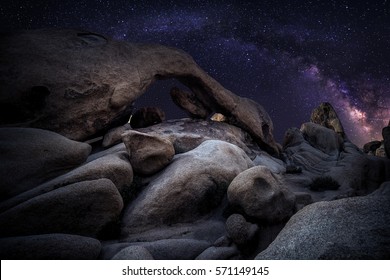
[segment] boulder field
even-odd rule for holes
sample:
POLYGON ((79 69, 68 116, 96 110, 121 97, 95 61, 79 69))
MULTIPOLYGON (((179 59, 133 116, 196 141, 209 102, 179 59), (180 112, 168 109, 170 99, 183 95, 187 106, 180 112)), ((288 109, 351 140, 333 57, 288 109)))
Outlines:
POLYGON ((384 140, 369 143, 362 150, 350 142, 332 105, 324 103, 313 109, 310 120, 299 127, 287 129, 282 145, 273 139, 273 122, 260 104, 232 93, 207 74, 183 51, 158 45, 144 45, 118 41, 88 31, 48 29, 3 34, 0 43, 0 165, 0 254, 2 259, 113 259, 117 260, 182 259, 390 259, 390 186, 389 127, 383 129, 384 140), (189 89, 173 88, 166 97, 189 114, 188 118, 165 120, 161 109, 149 107, 133 113, 133 104, 155 80, 175 78, 189 89), (374 156, 382 144, 384 156, 374 156))

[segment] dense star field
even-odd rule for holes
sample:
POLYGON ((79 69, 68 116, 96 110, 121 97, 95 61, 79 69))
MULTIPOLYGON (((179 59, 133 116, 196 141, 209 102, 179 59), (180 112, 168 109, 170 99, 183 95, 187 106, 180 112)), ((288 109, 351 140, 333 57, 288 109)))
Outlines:
MULTIPOLYGON (((390 1, 385 0, 363 1, 289 1, 285 0, 269 1, 96 1, 89 0, 67 1, 34 1, 2 0, 0 6, 0 32, 7 32, 22 29, 31 29, 52 27, 65 28, 80 28, 110 36, 116 39, 134 42, 158 43, 183 49, 191 55, 200 66, 225 87, 238 95, 251 98, 263 105, 270 115, 274 123, 276 140, 281 142, 287 128, 300 125, 309 120, 311 110, 323 102, 328 101, 335 107, 351 141, 360 146, 373 139, 382 140, 381 130, 390 120, 390 1)), ((185 116, 171 101, 168 94, 169 88, 179 83, 175 81, 162 81, 150 88, 150 92, 142 97, 136 106, 152 105, 162 107, 169 118, 185 116)))

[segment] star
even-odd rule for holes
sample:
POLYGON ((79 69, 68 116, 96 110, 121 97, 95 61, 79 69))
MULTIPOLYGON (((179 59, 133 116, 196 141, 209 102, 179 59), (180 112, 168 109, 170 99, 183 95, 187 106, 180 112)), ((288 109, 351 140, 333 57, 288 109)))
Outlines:
MULTIPOLYGON (((200 66, 225 87, 238 95, 251 98, 263 105, 273 119, 277 141, 282 142, 284 133, 290 127, 298 127, 309 120, 311 111, 322 102, 330 102, 339 114, 352 142, 360 146, 371 140, 381 140, 381 130, 390 120, 390 74, 388 45, 390 40, 388 27, 389 17, 389 1, 303 1, 296 3, 284 0, 270 1, 246 1, 242 2, 228 1, 141 1, 73 0, 57 2, 47 1, 3 1, 0 7, 0 27, 2 32, 10 32, 18 29, 53 28, 80 28, 131 42, 158 43, 182 49, 190 54, 200 66)), ((170 87, 178 86, 177 80, 159 81, 137 102, 137 106, 161 106, 169 119, 186 116, 170 100, 168 94, 170 87)))

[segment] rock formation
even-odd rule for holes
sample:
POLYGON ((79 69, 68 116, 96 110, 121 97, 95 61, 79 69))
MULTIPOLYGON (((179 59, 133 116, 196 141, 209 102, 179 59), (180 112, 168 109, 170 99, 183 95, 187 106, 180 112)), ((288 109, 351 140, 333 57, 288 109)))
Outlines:
MULTIPOLYGON (((274 142, 272 121, 260 105, 250 100, 236 96, 210 77, 183 51, 156 45, 141 45, 115 41, 94 33, 70 30, 36 30, 3 35, 0 45, 1 66, 0 97, 1 126, 9 126, 0 128, 0 255, 2 259, 252 259, 339 259, 389 259, 390 219, 389 205, 390 159, 366 154, 347 139, 336 113, 330 104, 324 103, 313 111, 311 121, 287 130, 282 146, 274 142), (133 110, 133 103, 155 80, 175 77, 191 91, 172 89, 171 94, 176 103, 188 112, 191 118, 162 121, 162 113, 157 109, 142 109, 136 122, 128 122, 133 110)), ((388 131, 386 127, 383 131, 383 152, 388 148, 388 131)), ((366 146, 366 151, 378 153, 378 142, 366 146)))
POLYGON ((120 122, 126 123, 131 113, 133 102, 144 93, 154 81, 165 78, 175 78, 189 88, 200 103, 211 110, 228 116, 234 124, 249 132, 262 147, 272 153, 278 152, 273 136, 273 123, 263 107, 251 100, 237 96, 223 87, 200 68, 189 55, 180 50, 158 45, 145 45, 116 41, 95 33, 75 30, 44 30, 23 31, 13 34, 2 35, 0 46, 1 61, 0 72, 2 79, 0 86, 0 99, 1 125, 27 126, 41 128, 54 131, 74 140, 83 140, 120 122))
POLYGON ((327 202, 319 202, 306 207, 296 214, 288 223, 272 244, 264 251, 257 256, 256 259, 370 259, 390 259, 390 253, 389 232, 390 214, 389 202, 390 196, 390 184, 386 183, 376 192, 364 197, 348 198, 327 202))
POLYGON ((312 111, 311 117, 310 121, 312 122, 333 130, 334 131, 344 139, 347 139, 344 129, 340 120, 336 112, 330 103, 325 102, 321 104, 316 108, 312 111))
POLYGON ((383 139, 384 139, 383 143, 385 152, 388 158, 390 158, 390 120, 388 126, 383 128, 382 133, 383 139))

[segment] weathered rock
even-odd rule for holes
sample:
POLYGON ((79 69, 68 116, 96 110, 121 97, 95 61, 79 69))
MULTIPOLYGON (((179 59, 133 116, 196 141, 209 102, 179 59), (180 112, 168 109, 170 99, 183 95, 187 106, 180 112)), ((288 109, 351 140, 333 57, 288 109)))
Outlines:
POLYGON ((296 200, 296 209, 299 210, 308 205, 314 202, 312 197, 309 193, 301 192, 295 192, 296 200))
POLYGON ((220 238, 226 234, 225 223, 222 221, 210 219, 204 220, 202 220, 190 223, 183 223, 171 225, 162 226, 138 233, 128 235, 124 238, 119 241, 123 242, 150 242, 165 239, 193 239, 213 243, 220 238))
POLYGON ((151 228, 169 224, 189 222, 198 220, 202 216, 206 215, 213 209, 221 203, 223 197, 225 196, 227 187, 236 175, 252 166, 252 162, 242 150, 236 146, 225 142, 214 140, 210 140, 204 142, 196 148, 186 153, 182 154, 176 155, 172 163, 156 176, 137 198, 124 212, 123 219, 122 236, 137 232, 141 232, 145 230, 144 228, 151 228))
POLYGON ((266 221, 270 223, 275 223, 287 219, 293 215, 295 207, 295 195, 290 191, 284 187, 282 181, 265 166, 256 166, 239 174, 230 184, 227 192, 229 203, 233 206, 243 211, 247 215, 262 221, 266 221))
POLYGON ((329 155, 333 155, 336 159, 340 152, 342 145, 342 138, 336 133, 332 130, 314 123, 303 123, 300 130, 301 130, 305 139, 314 147, 319 150, 329 155))
POLYGON ((254 165, 257 166, 266 166, 272 173, 282 174, 287 172, 285 163, 281 160, 271 156, 266 153, 262 152, 258 153, 253 161, 254 165))
POLYGON ((47 182, 21 194, 20 194, 0 203, 0 213, 8 209, 35 197, 62 187, 79 182, 106 178, 112 181, 120 193, 130 186, 133 180, 133 173, 132 168, 129 162, 127 152, 125 151, 104 156, 90 162, 65 174, 47 182))
POLYGON ((210 120, 218 122, 226 122, 227 120, 227 119, 223 114, 219 113, 217 113, 213 114, 210 118, 210 120))
POLYGON ((385 158, 387 158, 387 154, 386 154, 384 142, 380 145, 380 146, 375 152, 375 156, 385 158))
POLYGON ((58 233, 65 233, 82 235, 95 237, 102 233, 107 225, 116 221, 123 207, 123 203, 122 198, 114 184, 109 179, 100 179, 98 180, 81 182, 66 186, 33 198, 10 209, 0 214, 0 236, 32 235, 35 234, 58 233))
POLYGON ((289 165, 296 166, 302 169, 302 174, 285 176, 285 180, 290 187, 295 192, 308 192, 307 188, 315 178, 330 176, 339 183, 340 187, 337 191, 327 191, 322 193, 314 192, 310 192, 314 201, 328 200, 357 195, 364 195, 369 193, 378 188, 381 183, 387 179, 386 163, 377 158, 367 156, 353 144, 347 141, 342 144, 339 155, 330 155, 314 147, 305 140, 301 131, 295 128, 287 130, 284 145, 284 161, 289 165))
POLYGON ((171 161, 175 153, 174 147, 170 141, 164 138, 131 130, 122 135, 123 142, 125 143, 129 156, 131 164, 135 172, 144 175, 151 175, 159 171, 168 165, 171 161))
POLYGON ((142 128, 146 127, 163 122, 165 119, 165 114, 160 108, 154 107, 144 107, 139 109, 131 115, 130 124, 132 128, 142 128))
POLYGON ((127 130, 131 130, 132 129, 129 123, 125 124, 125 125, 114 128, 110 130, 104 135, 102 143, 102 147, 107 148, 105 147, 110 147, 121 142, 122 140, 122 134, 126 132, 127 130))
POLYGON ((390 199, 390 183, 388 182, 374 193, 364 197, 347 198, 334 201, 314 203, 304 208, 292 217, 273 243, 264 251, 259 254, 255 259, 390 259, 390 209, 389 205, 390 199))
MULTIPOLYGON (((197 147, 203 142, 207 140, 220 140, 234 144, 244 150, 251 158, 255 156, 254 151, 259 151, 259 149, 248 133, 237 127, 230 124, 211 121, 205 121, 197 119, 187 119, 169 120, 163 123, 149 127, 136 130, 148 134, 166 138, 172 143, 175 149, 175 153, 183 153, 191 150, 197 147)), ((127 125, 113 130, 103 138, 107 140, 105 145, 110 146, 122 140, 121 135, 130 128, 127 125)))
POLYGON ((188 113, 190 117, 196 118, 200 118, 205 119, 210 115, 212 111, 204 104, 198 99, 196 97, 193 93, 189 93, 182 90, 176 87, 175 87, 170 90, 170 95, 174 103, 188 113))
POLYGON ((153 242, 147 243, 140 243, 140 245, 146 248, 150 252, 154 259, 159 260, 193 260, 203 251, 210 246, 210 243, 203 241, 194 240, 190 239, 168 239, 166 240, 161 240, 153 242))
POLYGON ((23 31, 13 34, 2 35, 0 46, 1 61, 0 74, 2 78, 0 85, 0 108, 2 124, 15 124, 43 128, 55 131, 72 139, 81 140, 113 126, 113 123, 126 122, 129 118, 132 108, 132 104, 155 80, 165 78, 175 78, 188 87, 202 104, 208 104, 212 110, 224 114, 229 120, 245 130, 265 149, 274 153, 278 153, 272 133, 274 125, 263 107, 254 102, 236 95, 224 88, 197 65, 188 54, 180 50, 158 45, 145 45, 116 41, 100 35, 84 31, 42 29, 38 30, 23 31))
POLYGON ((380 141, 370 141, 363 146, 363 150, 365 154, 372 153, 370 154, 375 155, 376 150, 381 146, 382 142, 380 141))
POLYGON ((155 259, 153 257, 147 249, 141 246, 130 246, 123 249, 115 255, 112 259, 115 260, 151 260, 155 259))
POLYGON ((189 260, 194 259, 207 248, 212 245, 208 242, 204 241, 185 238, 181 238, 179 239, 166 239, 154 241, 153 242, 117 243, 107 245, 103 248, 101 258, 106 259, 110 259, 124 250, 130 246, 142 247, 147 250, 150 254, 156 260, 189 260))
POLYGON ((226 228, 230 238, 237 244, 240 245, 244 245, 252 240, 258 230, 258 226, 255 224, 248 223, 244 217, 242 215, 238 214, 233 214, 227 219, 226 224, 226 228))
POLYGON ((24 236, 4 238, 0 239, 0 258, 10 260, 76 260, 93 260, 98 258, 101 249, 101 245, 99 241, 95 239, 83 236, 63 234, 48 234, 44 235, 40 235, 24 236))
POLYGON ((383 128, 382 130, 382 134, 384 141, 384 148, 388 158, 390 158, 390 120, 388 126, 383 128))
POLYGON ((348 140, 341 122, 336 112, 330 103, 324 102, 326 103, 322 103, 316 108, 312 111, 311 117, 310 121, 312 122, 333 130, 335 132, 343 138, 341 139, 348 140))
POLYGON ((91 146, 87 144, 76 142, 68 139, 56 133, 39 129, 25 128, 0 128, 0 193, 1 201, 33 188, 46 181, 62 174, 83 163, 91 151, 91 146))
POLYGON ((87 158, 87 162, 90 162, 102 157, 109 155, 118 153, 119 154, 123 152, 126 152, 127 154, 127 150, 126 147, 124 143, 120 143, 104 150, 98 151, 94 153, 93 153, 87 158))
POLYGON ((239 255, 240 253, 237 248, 236 246, 226 247, 215 247, 213 246, 208 248, 204 251, 198 256, 197 255, 196 260, 227 260, 235 257, 239 255))

